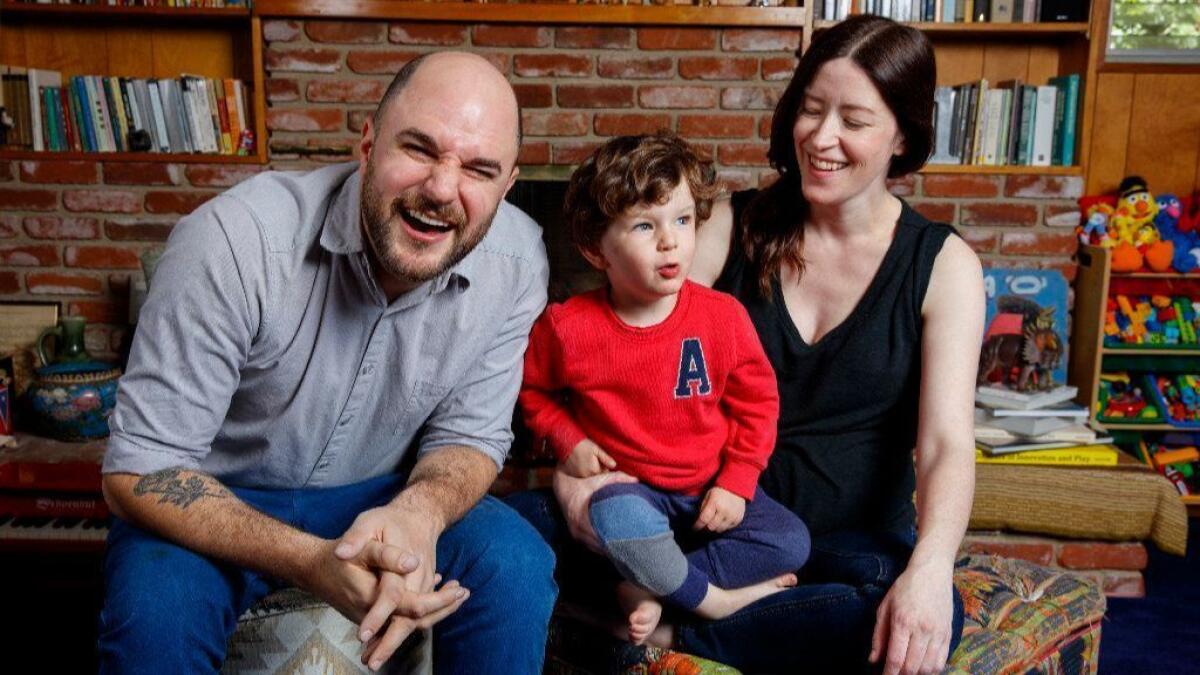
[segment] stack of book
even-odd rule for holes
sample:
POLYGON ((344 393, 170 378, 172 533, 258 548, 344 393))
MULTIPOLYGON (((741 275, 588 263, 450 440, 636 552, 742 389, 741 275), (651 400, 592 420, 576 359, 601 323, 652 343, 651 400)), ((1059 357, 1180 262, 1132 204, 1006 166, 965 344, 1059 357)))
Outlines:
POLYGON ((1111 466, 1117 463, 1119 451, 1111 444, 1112 438, 1099 436, 1088 424, 1089 410, 1070 401, 1078 393, 1075 387, 1063 386, 1044 392, 1027 394, 992 386, 980 386, 976 393, 975 434, 977 463, 1091 466, 1111 466))
POLYGON ((1048 79, 1047 85, 1034 86, 1019 80, 1010 80, 990 85, 986 79, 954 86, 938 87, 935 92, 935 147, 930 162, 936 164, 1047 166, 1069 166, 1074 164, 1079 119, 1081 77, 1078 73, 1048 79))
POLYGON ((9 149, 44 151, 191 153, 243 155, 253 152, 254 138, 247 121, 246 108, 251 102, 241 79, 215 79, 186 75, 173 79, 153 79, 100 76, 76 76, 64 79, 59 71, 0 65, 0 104, 12 122, 0 144, 9 149))

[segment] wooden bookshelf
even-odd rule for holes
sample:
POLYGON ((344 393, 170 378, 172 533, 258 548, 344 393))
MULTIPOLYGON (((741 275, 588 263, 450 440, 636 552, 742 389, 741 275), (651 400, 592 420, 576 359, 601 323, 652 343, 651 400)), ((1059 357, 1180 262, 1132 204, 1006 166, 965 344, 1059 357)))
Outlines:
POLYGON ((68 4, 46 4, 0 1, 0 13, 8 17, 19 16, 42 16, 46 15, 78 17, 83 16, 103 17, 116 16, 124 19, 149 18, 181 18, 244 21, 250 17, 252 11, 246 7, 226 7, 220 8, 198 7, 159 7, 68 4))
POLYGON ((263 51, 261 19, 244 7, 217 8, 121 7, 83 5, 53 5, 0 2, 0 22, 3 26, 3 38, 0 42, 0 64, 52 70, 62 73, 64 80, 77 75, 91 75, 139 78, 178 78, 182 73, 209 78, 239 78, 246 86, 246 114, 249 128, 255 132, 256 146, 254 155, 129 152, 71 152, 19 150, 0 150, 0 159, 72 159, 76 160, 199 163, 262 164, 267 162, 263 51))
POLYGON ((204 163, 257 164, 264 163, 257 154, 244 156, 206 153, 163 153, 141 152, 97 152, 0 150, 0 159, 9 160, 45 160, 50 159, 70 161, 139 162, 204 163))
POLYGON ((275 17, 324 18, 402 19, 501 23, 604 25, 675 25, 753 27, 803 27, 806 23, 806 9, 802 7, 741 7, 612 5, 516 3, 512 4, 431 2, 414 2, 406 0, 255 0, 253 12, 258 15, 275 17))
POLYGON ((1081 175, 1085 172, 1082 166, 1047 166, 1005 165, 1001 166, 983 165, 929 164, 921 169, 920 173, 949 174, 983 174, 1006 175, 1012 174, 1031 175, 1081 175))

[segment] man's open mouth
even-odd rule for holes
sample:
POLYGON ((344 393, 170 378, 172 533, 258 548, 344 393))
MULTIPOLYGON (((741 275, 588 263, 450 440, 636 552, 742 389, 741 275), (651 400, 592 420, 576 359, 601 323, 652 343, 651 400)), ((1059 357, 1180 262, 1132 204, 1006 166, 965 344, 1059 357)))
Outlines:
POLYGON ((409 225, 410 227, 419 232, 430 234, 452 232, 455 228, 455 224, 440 220, 424 214, 422 214, 399 207, 398 209, 399 213, 409 225))

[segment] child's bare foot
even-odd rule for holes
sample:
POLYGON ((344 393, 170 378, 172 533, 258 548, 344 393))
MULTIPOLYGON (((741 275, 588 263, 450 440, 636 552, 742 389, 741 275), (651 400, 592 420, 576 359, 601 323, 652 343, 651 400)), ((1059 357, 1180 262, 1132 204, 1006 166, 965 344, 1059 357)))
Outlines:
POLYGON ((663 611, 663 607, 656 597, 648 591, 628 581, 623 581, 618 586, 617 591, 618 601, 622 609, 628 615, 628 640, 634 644, 643 644, 658 625, 663 611))
POLYGON ((674 628, 671 623, 661 623, 652 631, 645 641, 645 645, 666 649, 672 649, 674 646, 674 628))
POLYGON ((797 578, 795 574, 788 573, 772 579, 749 586, 732 590, 721 589, 710 584, 706 596, 696 610, 696 614, 707 619, 719 619, 729 616, 752 603, 765 597, 797 585, 797 578))

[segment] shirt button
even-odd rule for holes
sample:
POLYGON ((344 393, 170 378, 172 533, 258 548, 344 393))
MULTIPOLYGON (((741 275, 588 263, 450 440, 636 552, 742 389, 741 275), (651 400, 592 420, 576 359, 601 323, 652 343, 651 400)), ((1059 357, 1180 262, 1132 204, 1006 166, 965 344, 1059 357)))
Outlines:
POLYGON ((366 365, 361 372, 362 375, 371 375, 374 371, 374 365, 366 365))
POLYGON ((339 421, 338 426, 344 427, 348 425, 352 421, 353 417, 351 416, 346 416, 339 421))

